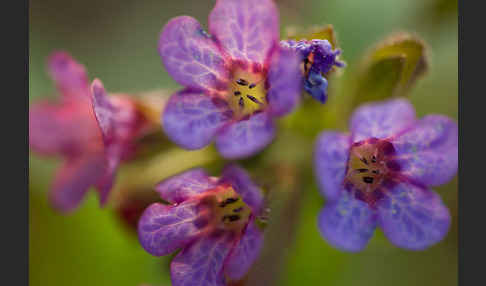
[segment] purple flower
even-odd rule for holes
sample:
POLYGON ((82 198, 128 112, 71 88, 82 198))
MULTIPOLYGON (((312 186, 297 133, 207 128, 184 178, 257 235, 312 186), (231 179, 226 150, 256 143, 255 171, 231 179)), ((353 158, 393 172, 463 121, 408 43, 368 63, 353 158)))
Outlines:
POLYGON ((171 204, 153 203, 143 213, 138 225, 139 240, 144 249, 152 255, 159 256, 167 255, 181 248, 181 250, 171 262, 171 278, 173 286, 199 285, 203 286, 218 285, 225 285, 226 279, 235 280, 241 280, 258 256, 263 242, 263 234, 255 223, 255 218, 262 212, 263 198, 260 188, 253 183, 245 171, 233 164, 225 168, 221 178, 209 177, 203 169, 193 169, 170 178, 160 183, 156 188, 161 197, 171 204))
POLYGON ((417 120, 412 105, 404 99, 395 99, 384 102, 365 105, 357 109, 351 119, 351 134, 332 132, 324 132, 318 140, 315 152, 315 169, 321 192, 329 202, 320 213, 318 223, 322 236, 335 247, 348 251, 359 251, 363 249, 372 235, 375 227, 380 226, 390 241, 400 247, 413 250, 422 250, 440 241, 447 234, 450 224, 450 216, 448 210, 439 197, 430 187, 441 185, 451 180, 457 171, 458 157, 458 131, 457 124, 447 117, 439 115, 430 115, 417 120))
MULTIPOLYGON (((29 115, 29 143, 31 148, 40 154, 52 156, 60 156, 64 158, 64 162, 56 174, 49 197, 51 204, 57 209, 64 212, 69 212, 78 206, 88 189, 92 186, 96 187, 100 197, 100 204, 104 205, 107 201, 115 170, 119 160, 118 153, 104 146, 100 129, 97 124, 90 100, 91 94, 89 82, 84 66, 78 63, 68 54, 64 52, 55 52, 49 57, 48 64, 50 74, 62 96, 58 102, 44 100, 33 104, 30 108, 29 115)), ((131 114, 124 117, 134 117, 132 108, 127 108, 125 112, 131 114)), ((124 101, 116 97, 112 98, 116 101, 124 101)), ((122 144, 112 144, 120 146, 122 144)))
POLYGON ((280 44, 283 47, 289 48, 299 53, 303 65, 304 85, 305 91, 315 99, 325 104, 327 97, 327 80, 325 76, 334 66, 339 67, 344 67, 344 63, 337 59, 341 52, 340 50, 332 50, 332 47, 328 40, 312 39, 314 40, 302 40, 298 41, 292 40, 281 41, 280 44))
POLYGON ((225 158, 240 158, 249 156, 261 150, 272 141, 275 132, 274 118, 288 114, 298 102, 302 79, 299 68, 300 62, 298 55, 288 49, 279 47, 279 25, 277 8, 272 0, 218 0, 209 17, 209 36, 194 18, 187 16, 177 17, 169 21, 162 31, 158 48, 164 65, 169 73, 175 80, 186 88, 171 97, 163 113, 162 124, 167 135, 176 143, 186 149, 199 149, 211 143, 214 139, 218 150, 225 158))

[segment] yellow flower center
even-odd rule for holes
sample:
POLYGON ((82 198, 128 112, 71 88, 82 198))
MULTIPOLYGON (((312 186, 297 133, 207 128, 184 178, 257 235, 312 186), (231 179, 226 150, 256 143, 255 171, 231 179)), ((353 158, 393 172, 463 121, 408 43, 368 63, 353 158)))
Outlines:
POLYGON ((235 115, 238 119, 254 113, 265 108, 267 104, 265 84, 265 79, 263 75, 250 72, 239 69, 233 73, 233 75, 228 96, 228 102, 235 115))

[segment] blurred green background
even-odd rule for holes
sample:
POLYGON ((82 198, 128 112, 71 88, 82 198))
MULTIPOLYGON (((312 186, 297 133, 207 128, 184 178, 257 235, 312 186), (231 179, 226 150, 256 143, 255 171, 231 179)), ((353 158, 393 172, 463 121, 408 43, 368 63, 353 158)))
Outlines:
MULTIPOLYGON (((170 18, 183 14, 195 17, 205 26, 214 1, 200 0, 196 1, 182 0, 173 1, 153 0, 137 1, 101 0, 68 1, 54 0, 30 0, 30 53, 29 96, 31 102, 42 97, 55 97, 55 89, 46 72, 46 57, 54 50, 66 50, 87 67, 90 78, 100 77, 109 91, 138 92, 162 88, 177 89, 177 85, 168 75, 162 66, 156 47, 160 30, 170 18)), ((145 283, 156 286, 170 285, 167 269, 169 258, 155 258, 144 252, 137 242, 136 237, 125 228, 111 209, 99 209, 95 192, 90 192, 86 200, 76 212, 67 216, 61 216, 49 207, 46 196, 53 172, 60 162, 55 158, 46 158, 31 154, 29 188, 30 194, 30 285, 138 285, 145 283)), ((347 72, 355 67, 363 54, 375 43, 392 32, 404 30, 414 32, 423 38, 429 46, 430 67, 426 76, 419 80, 410 95, 420 117, 428 113, 442 113, 457 119, 458 111, 458 52, 457 1, 441 0, 317 0, 285 1, 277 1, 280 11, 282 34, 286 26, 306 27, 317 24, 334 24, 347 66, 343 77, 350 76, 347 72)), ((357 254, 342 253, 332 248, 320 237, 316 225, 316 217, 324 202, 313 183, 306 185, 301 200, 294 243, 281 250, 288 253, 278 285, 457 285, 457 178, 448 184, 437 189, 450 210, 453 217, 451 229, 445 240, 423 252, 404 251, 392 246, 379 231, 364 251, 357 254)), ((168 166, 163 176, 173 172, 168 166)))

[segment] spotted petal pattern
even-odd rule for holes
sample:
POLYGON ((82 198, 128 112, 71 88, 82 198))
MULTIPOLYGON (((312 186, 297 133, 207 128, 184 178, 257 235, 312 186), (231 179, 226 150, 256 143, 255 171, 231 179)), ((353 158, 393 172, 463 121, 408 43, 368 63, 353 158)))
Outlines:
POLYGON ((336 201, 328 203, 319 214, 318 221, 318 226, 323 237, 333 246, 341 250, 355 252, 362 250, 367 244, 373 233, 376 226, 376 216, 373 210, 364 202, 356 199, 347 192, 343 191, 343 195, 336 201))
POLYGON ((78 158, 68 160, 64 164, 58 171, 55 177, 52 189, 49 195, 49 199, 53 207, 63 212, 69 212, 75 209, 79 205, 88 189, 98 181, 104 170, 104 162, 101 154, 95 155, 94 154, 90 155, 87 154, 78 158))
POLYGON ((209 144, 218 130, 231 119, 233 113, 228 106, 223 100, 216 98, 211 98, 207 96, 186 91, 188 92, 181 92, 171 96, 162 116, 162 124, 165 131, 169 138, 182 147, 191 150, 201 148, 209 144))
POLYGON ((241 168, 236 165, 232 164, 225 167, 222 173, 221 182, 227 182, 231 183, 235 191, 241 196, 243 201, 251 208, 254 214, 258 215, 262 209, 263 203, 263 195, 261 189, 256 185, 253 182, 245 170, 241 168))
POLYGON ((194 18, 187 16, 181 16, 173 19, 164 27, 160 39, 158 49, 164 65, 171 76, 179 83, 187 87, 203 91, 218 92, 226 89, 229 73, 226 67, 225 60, 215 42, 204 31, 198 22, 194 18))
POLYGON ((318 181, 321 193, 329 200, 336 200, 340 195, 343 188, 343 181, 345 176, 347 161, 348 161, 350 144, 350 136, 344 133, 332 132, 324 132, 319 138, 316 144, 314 161, 315 168, 314 168, 317 181, 318 181))
POLYGON ((269 87, 267 94, 267 99, 269 102, 270 111, 273 115, 282 116, 290 112, 297 104, 300 98, 300 92, 302 87, 303 79, 299 66, 300 66, 300 56, 296 53, 288 49, 280 48, 272 58, 270 66, 267 80, 269 87))
POLYGON ((86 101, 89 91, 89 81, 85 67, 77 62, 66 52, 53 52, 48 59, 48 66, 50 74, 56 83, 56 86, 63 96, 67 96, 86 97, 86 101))
POLYGON ((216 187, 216 183, 214 179, 210 178, 206 172, 202 169, 196 168, 174 176, 167 179, 158 184, 155 189, 163 199, 172 203, 180 203, 195 195, 216 187))
POLYGON ((227 263, 225 266, 225 272, 228 276, 230 278, 234 280, 238 280, 242 279, 249 270, 254 261, 257 259, 263 244, 263 234, 258 228, 252 220, 248 225, 245 232, 231 253, 227 263))
POLYGON ((171 264, 171 275, 172 285, 177 286, 225 286, 223 271, 223 264, 231 248, 232 240, 226 235, 215 236, 211 235, 207 235, 202 237, 186 248, 175 257, 171 264))
POLYGON ((197 210, 196 203, 192 201, 173 206, 165 205, 159 203, 155 203, 149 206, 144 212, 139 220, 138 229, 138 235, 140 243, 146 251, 155 256, 159 256, 166 255, 185 245, 198 236, 200 230, 195 226, 194 222, 197 218, 197 210))
POLYGON ((438 115, 429 115, 420 120, 410 129, 393 139, 392 142, 397 152, 397 161, 401 167, 401 173, 415 181, 428 186, 436 186, 441 185, 447 182, 456 174, 458 165, 458 130, 457 123, 447 117, 438 115))
POLYGON ((385 234, 392 243, 400 247, 413 250, 422 250, 440 241, 447 234, 450 224, 450 215, 446 206, 444 206, 439 196, 434 192, 430 190, 421 188, 411 184, 403 183, 397 185, 386 193, 385 197, 379 202, 378 209, 379 222, 385 234))
POLYGON ((278 45, 279 33, 279 29, 278 10, 272 0, 218 0, 209 17, 209 30, 223 48, 225 52, 229 54, 232 59, 247 62, 255 62, 264 65, 267 58, 272 48, 278 45))
POLYGON ((389 137, 396 134, 413 124, 415 120, 415 111, 412 105, 405 99, 394 99, 383 102, 373 103, 361 106, 355 111, 351 119, 351 129, 353 142, 357 142, 366 139, 374 137, 380 139, 389 137))
POLYGON ((222 156, 228 159, 234 159, 246 157, 254 154, 261 150, 273 140, 275 133, 274 123, 270 115, 265 112, 260 112, 259 114, 254 114, 248 119, 241 120, 228 125, 218 133, 216 140, 216 146, 222 156))

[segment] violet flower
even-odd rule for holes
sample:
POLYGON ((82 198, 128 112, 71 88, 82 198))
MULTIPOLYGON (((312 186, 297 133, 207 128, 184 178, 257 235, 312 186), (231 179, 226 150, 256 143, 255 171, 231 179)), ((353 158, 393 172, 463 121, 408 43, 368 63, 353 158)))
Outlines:
MULTIPOLYGON (((64 158, 64 162, 57 172, 49 196, 50 203, 57 209, 64 212, 69 212, 76 208, 84 197, 87 190, 93 186, 97 189, 102 207, 107 201, 120 153, 111 150, 125 148, 127 144, 114 144, 120 146, 115 148, 106 148, 91 105, 91 92, 87 74, 83 65, 79 64, 66 52, 55 52, 49 57, 48 64, 50 75, 54 80, 62 98, 57 102, 42 100, 31 105, 29 113, 29 143, 31 148, 38 153, 49 156, 60 156, 64 158)), ((135 118, 134 110, 126 100, 125 105, 125 118, 135 118)), ((124 99, 112 96, 114 101, 124 101, 124 99)), ((138 131, 132 130, 132 135, 138 131)), ((128 127, 124 127, 124 133, 128 127)), ((138 122, 135 129, 139 127, 138 122)))
POLYGON ((394 244, 405 249, 422 250, 440 241, 447 234, 450 224, 450 214, 438 195, 429 187, 439 186, 451 180, 457 171, 458 157, 458 131, 457 124, 447 117, 439 115, 430 115, 418 120, 411 104, 403 99, 395 99, 384 102, 368 104, 357 109, 351 119, 351 134, 332 132, 324 132, 316 143, 315 169, 321 192, 329 201, 318 217, 318 225, 322 235, 327 241, 337 248, 348 251, 360 251, 366 246, 376 226, 381 227, 386 237, 394 244))
POLYGON ((203 286, 218 285, 226 285, 227 280, 238 280, 242 279, 258 256, 263 242, 263 233, 255 223, 255 219, 261 212, 263 204, 263 198, 260 188, 253 183, 245 171, 233 164, 225 168, 221 178, 210 177, 201 169, 193 169, 170 178, 160 183, 156 188, 160 196, 171 204, 153 203, 143 213, 138 226, 139 240, 144 249, 152 255, 159 256, 167 255, 181 249, 171 263, 171 275, 172 285, 177 286, 199 285, 203 286))
POLYGON ((325 75, 334 67, 344 67, 344 62, 339 61, 338 58, 341 52, 340 50, 333 50, 331 45, 328 40, 312 39, 314 40, 302 40, 298 41, 292 40, 281 41, 280 44, 283 47, 289 48, 295 51, 300 55, 302 63, 302 72, 304 76, 304 90, 315 99, 323 103, 325 103, 327 99, 327 89, 328 83, 325 75))
POLYGON ((194 18, 187 16, 177 17, 169 21, 162 31, 158 48, 163 62, 168 72, 175 80, 186 88, 171 97, 163 114, 162 125, 169 138, 185 149, 199 149, 211 143, 214 138, 218 151, 226 158, 240 158, 249 156, 261 150, 272 141, 275 133, 274 118, 288 114, 298 102, 302 79, 299 68, 299 57, 290 50, 279 47, 279 27, 278 12, 273 0, 218 0, 209 17, 209 36, 194 18))

